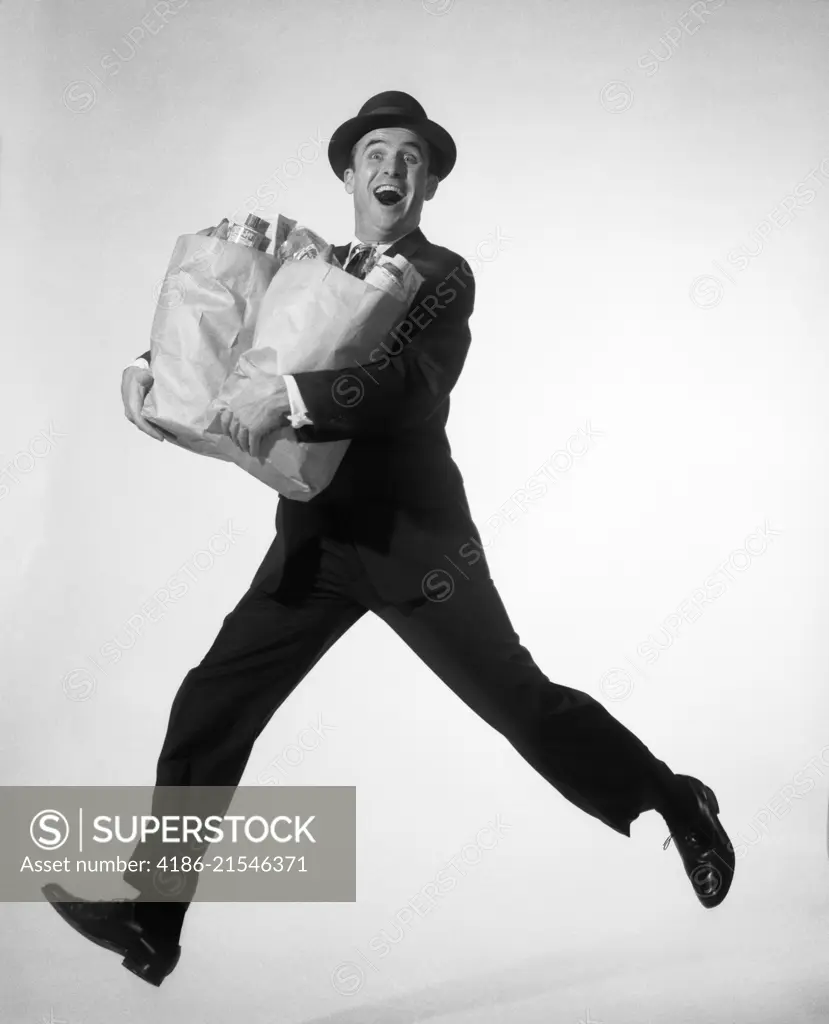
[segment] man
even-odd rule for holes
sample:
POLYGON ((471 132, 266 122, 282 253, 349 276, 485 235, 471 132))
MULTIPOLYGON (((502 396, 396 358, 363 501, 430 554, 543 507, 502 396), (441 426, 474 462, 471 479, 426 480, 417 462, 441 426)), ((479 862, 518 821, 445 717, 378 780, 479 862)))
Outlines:
MULTIPOLYGON (((367 609, 380 616, 467 705, 506 737, 521 755, 567 799, 625 836, 641 812, 654 808, 664 816, 700 903, 711 908, 724 900, 733 876, 734 857, 713 792, 694 777, 675 775, 590 695, 549 681, 519 641, 492 581, 446 433, 450 393, 461 372, 469 346, 475 284, 470 268, 456 253, 430 243, 419 229, 422 207, 454 167, 456 152, 452 138, 407 93, 385 92, 372 98, 334 133, 329 146, 329 162, 355 204, 355 239, 334 251, 348 272, 363 276, 377 253, 403 254, 425 279, 404 322, 386 339, 371 362, 341 370, 303 372, 284 379, 266 403, 223 418, 223 427, 240 449, 257 455, 262 437, 289 422, 304 442, 350 439, 346 456, 330 486, 308 503, 279 498, 275 538, 247 592, 227 617, 205 659, 187 674, 175 698, 157 770, 156 786, 238 786, 254 742, 273 714, 325 652, 367 609), (479 555, 447 598, 445 582, 437 590, 434 570, 471 538, 479 555)), ((89 939, 125 955, 124 966, 158 985, 178 961, 180 932, 187 902, 162 903, 148 890, 134 900, 82 901, 55 885, 44 889, 60 913, 89 939)), ((127 417, 147 434, 162 437, 140 412, 153 381, 146 355, 123 373, 122 390, 127 417)), ((124 875, 140 891, 142 879, 124 875)))

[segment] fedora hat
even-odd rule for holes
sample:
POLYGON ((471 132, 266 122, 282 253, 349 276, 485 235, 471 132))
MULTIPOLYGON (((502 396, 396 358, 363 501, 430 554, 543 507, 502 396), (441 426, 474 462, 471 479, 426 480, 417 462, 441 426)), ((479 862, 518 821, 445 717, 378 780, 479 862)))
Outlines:
POLYGON ((337 128, 329 142, 328 151, 329 163, 340 181, 349 165, 352 147, 365 135, 375 129, 395 127, 408 128, 423 138, 429 145, 431 165, 430 170, 442 180, 451 172, 456 159, 456 148, 452 137, 438 124, 428 119, 424 109, 412 96, 400 91, 387 91, 374 96, 363 105, 356 116, 346 121, 337 128))

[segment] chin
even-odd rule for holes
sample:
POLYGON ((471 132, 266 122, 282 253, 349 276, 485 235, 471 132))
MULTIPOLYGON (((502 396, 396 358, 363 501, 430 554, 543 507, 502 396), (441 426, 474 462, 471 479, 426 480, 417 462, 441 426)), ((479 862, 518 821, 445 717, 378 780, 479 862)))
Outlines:
POLYGON ((389 226, 404 225, 409 216, 409 210, 395 206, 386 206, 375 202, 373 212, 382 224, 389 226))
POLYGON ((384 210, 381 214, 381 220, 385 225, 392 226, 401 225, 405 223, 406 218, 405 214, 396 213, 390 210, 384 210))

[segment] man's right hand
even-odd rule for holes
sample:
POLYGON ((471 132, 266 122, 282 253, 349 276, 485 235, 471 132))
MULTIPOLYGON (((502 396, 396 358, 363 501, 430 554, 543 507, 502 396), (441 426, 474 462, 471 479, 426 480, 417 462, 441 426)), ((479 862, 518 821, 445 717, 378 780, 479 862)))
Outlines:
POLYGON ((142 411, 146 396, 152 387, 154 379, 150 370, 137 366, 129 366, 124 369, 122 377, 121 393, 124 406, 125 416, 141 430, 150 436, 162 442, 164 437, 153 424, 143 417, 142 411))

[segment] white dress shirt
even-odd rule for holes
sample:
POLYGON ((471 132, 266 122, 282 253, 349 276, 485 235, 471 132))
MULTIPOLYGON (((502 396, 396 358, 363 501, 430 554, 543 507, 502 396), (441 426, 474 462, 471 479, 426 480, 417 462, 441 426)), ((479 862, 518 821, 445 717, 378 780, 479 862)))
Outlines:
MULTIPOLYGON (((284 374, 283 378, 285 382, 291 409, 289 420, 294 429, 307 425, 312 425, 312 421, 308 415, 308 411, 292 374, 284 374)), ((376 256, 382 254, 400 239, 396 239, 391 242, 376 244, 375 249, 376 256)), ((350 243, 344 266, 346 265, 354 247, 358 245, 365 244, 355 236, 350 243)), ((129 365, 150 369, 148 361, 140 356, 129 365)))

